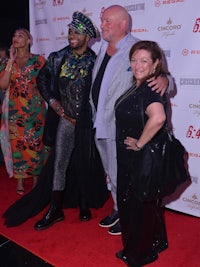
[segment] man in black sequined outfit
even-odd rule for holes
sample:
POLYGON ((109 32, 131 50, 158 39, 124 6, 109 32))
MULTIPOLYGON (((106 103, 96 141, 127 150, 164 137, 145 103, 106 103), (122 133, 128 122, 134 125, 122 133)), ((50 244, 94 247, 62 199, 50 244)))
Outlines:
MULTIPOLYGON (((56 129, 55 136, 55 155, 52 194, 50 208, 43 218, 35 224, 35 230, 41 230, 46 229, 56 222, 58 222, 64 219, 64 213, 62 209, 63 203, 64 192, 66 181, 66 172, 69 166, 75 146, 75 126, 81 113, 83 106, 87 105, 91 79, 92 71, 96 56, 94 52, 87 46, 91 38, 97 38, 98 32, 92 21, 84 14, 80 12, 74 12, 72 21, 69 25, 69 32, 68 37, 69 45, 61 50, 56 52, 52 52, 49 56, 46 63, 40 72, 37 80, 38 88, 50 107, 49 111, 53 112, 58 115, 58 125, 56 128, 53 121, 49 123, 53 124, 51 127, 56 129)), ((83 195, 80 195, 80 221, 89 221, 91 214, 83 195)))

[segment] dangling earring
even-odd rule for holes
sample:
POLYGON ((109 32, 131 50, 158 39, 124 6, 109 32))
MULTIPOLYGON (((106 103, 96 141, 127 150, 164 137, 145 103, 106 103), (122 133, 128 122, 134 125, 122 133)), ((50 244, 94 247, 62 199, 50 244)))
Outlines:
POLYGON ((153 75, 155 73, 156 69, 154 66, 152 73, 153 75))

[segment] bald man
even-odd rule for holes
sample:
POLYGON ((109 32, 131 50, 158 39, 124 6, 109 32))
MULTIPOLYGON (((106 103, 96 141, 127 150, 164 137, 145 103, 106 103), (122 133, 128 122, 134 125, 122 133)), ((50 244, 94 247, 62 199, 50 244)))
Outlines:
MULTIPOLYGON (((115 135, 116 131, 115 124, 114 108, 116 100, 132 85, 132 74, 129 59, 129 51, 133 44, 140 40, 131 35, 130 31, 131 27, 131 21, 129 13, 121 6, 117 5, 113 5, 101 11, 101 24, 102 44, 93 69, 93 81, 90 96, 90 103, 92 107, 93 120, 95 131, 95 141, 101 157, 104 168, 107 181, 108 187, 111 192, 114 204, 112 212, 102 220, 99 224, 102 227, 109 227, 108 233, 114 235, 121 234, 118 212, 116 195, 117 183, 117 169, 116 148, 115 135)), ((170 80, 170 87, 172 87, 172 79, 168 79, 167 77, 159 77, 155 80, 154 78, 149 85, 153 88, 151 89, 163 94, 169 85, 170 80)))

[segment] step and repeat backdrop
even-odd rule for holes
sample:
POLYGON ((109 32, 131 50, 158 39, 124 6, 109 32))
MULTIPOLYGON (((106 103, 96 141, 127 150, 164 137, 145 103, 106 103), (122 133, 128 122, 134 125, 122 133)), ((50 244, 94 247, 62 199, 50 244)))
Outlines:
MULTIPOLYGON (((132 19, 132 34, 140 39, 153 40, 159 43, 165 54, 169 70, 174 78, 176 88, 170 99, 171 105, 171 120, 175 136, 182 142, 188 153, 188 166, 192 181, 190 185, 183 191, 182 189, 173 196, 165 200, 166 206, 171 209, 199 217, 200 217, 200 1, 194 0, 117 0, 113 1, 101 0, 30 0, 30 30, 33 37, 33 44, 31 48, 31 52, 42 54, 47 57, 50 52, 58 50, 67 45, 68 25, 71 20, 73 12, 78 10, 88 15, 96 24, 100 30, 100 14, 102 9, 114 4, 118 4, 124 6, 128 11, 132 19)), ((100 37, 95 43, 91 43, 92 48, 97 54, 101 43, 100 37)))

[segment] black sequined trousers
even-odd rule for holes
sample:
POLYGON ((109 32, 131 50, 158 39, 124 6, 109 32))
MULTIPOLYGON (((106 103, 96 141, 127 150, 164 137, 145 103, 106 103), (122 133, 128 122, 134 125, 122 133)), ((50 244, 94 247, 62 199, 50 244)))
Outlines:
POLYGON ((53 179, 53 191, 60 191, 64 190, 66 181, 65 180, 67 168, 68 168, 74 147, 75 143, 75 127, 72 123, 65 119, 61 117, 59 121, 56 137, 55 152, 54 174, 53 179))

